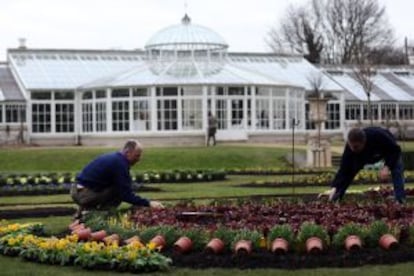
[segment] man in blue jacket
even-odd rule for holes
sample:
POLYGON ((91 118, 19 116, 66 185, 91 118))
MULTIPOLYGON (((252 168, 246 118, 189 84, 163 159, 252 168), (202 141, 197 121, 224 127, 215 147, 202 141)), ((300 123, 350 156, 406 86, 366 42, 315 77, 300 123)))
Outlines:
POLYGON ((143 150, 142 146, 137 140, 128 140, 121 151, 105 154, 98 157, 87 165, 76 178, 77 182, 71 186, 71 195, 75 203, 80 206, 74 218, 81 218, 83 211, 93 209, 106 209, 119 206, 122 201, 138 206, 148 206, 154 208, 163 208, 163 205, 157 201, 152 201, 135 195, 132 190, 132 180, 129 172, 130 168, 140 160, 143 150))
POLYGON ((405 202, 404 177, 404 173, 401 155, 401 149, 394 137, 388 130, 377 127, 369 127, 364 129, 354 128, 350 130, 342 158, 340 167, 331 185, 332 188, 329 195, 329 200, 334 201, 342 199, 347 189, 358 172, 367 164, 372 164, 382 160, 385 160, 385 165, 380 171, 379 176, 381 180, 387 180, 391 171, 395 198, 400 203, 405 202))

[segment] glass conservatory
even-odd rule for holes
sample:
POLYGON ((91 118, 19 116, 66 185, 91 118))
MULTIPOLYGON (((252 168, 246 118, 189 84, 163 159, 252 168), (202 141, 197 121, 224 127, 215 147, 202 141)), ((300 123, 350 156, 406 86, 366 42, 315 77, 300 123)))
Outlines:
POLYGON ((344 114, 342 88, 300 56, 281 56, 263 53, 229 53, 227 43, 220 35, 206 27, 194 24, 186 14, 180 23, 161 30, 148 40, 144 51, 108 50, 50 50, 20 48, 8 50, 10 66, 27 97, 26 117, 29 142, 41 144, 114 144, 127 137, 137 137, 147 142, 176 141, 183 143, 200 143, 204 141, 207 127, 207 114, 211 111, 218 119, 217 140, 250 140, 262 137, 273 137, 290 135, 293 119, 300 124, 294 126, 300 132, 305 133, 306 128, 312 128, 306 122, 306 93, 312 88, 308 80, 308 75, 317 73, 322 75, 326 89, 335 96, 329 106, 327 128, 340 133, 344 114), (171 140, 173 136, 181 139, 171 140))

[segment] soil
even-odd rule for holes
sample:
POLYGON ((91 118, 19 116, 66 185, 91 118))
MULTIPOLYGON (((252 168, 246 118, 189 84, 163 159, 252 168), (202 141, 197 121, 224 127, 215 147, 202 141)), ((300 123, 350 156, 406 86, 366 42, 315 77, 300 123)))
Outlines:
POLYGON ((387 251, 380 249, 363 249, 359 251, 350 252, 330 250, 318 255, 298 254, 291 253, 284 255, 276 255, 264 250, 256 251, 249 255, 244 255, 238 256, 230 252, 227 252, 220 255, 213 255, 206 252, 201 252, 182 255, 172 252, 163 253, 172 258, 173 266, 200 269, 216 267, 219 268, 238 268, 242 269, 265 268, 296 269, 324 267, 353 267, 371 264, 391 264, 414 261, 414 248, 410 248, 400 245, 397 250, 387 251))

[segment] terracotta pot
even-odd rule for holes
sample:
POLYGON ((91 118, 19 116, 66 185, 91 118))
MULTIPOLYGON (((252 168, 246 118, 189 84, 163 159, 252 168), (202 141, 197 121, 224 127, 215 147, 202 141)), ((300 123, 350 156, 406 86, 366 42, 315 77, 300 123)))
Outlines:
POLYGON ((76 232, 78 230, 85 229, 85 227, 84 223, 80 223, 80 224, 73 226, 72 233, 72 234, 76 232))
POLYGON ((345 244, 345 249, 349 251, 356 251, 361 249, 362 247, 362 242, 359 236, 353 235, 351 235, 347 237, 344 242, 345 244))
POLYGON ((88 240, 91 234, 91 229, 89 228, 85 228, 77 230, 73 233, 77 235, 79 240, 88 240))
POLYGON ((71 223, 69 224, 68 228, 72 231, 76 226, 80 224, 80 222, 77 218, 77 220, 75 220, 71 223))
POLYGON ((91 233, 90 238, 92 241, 102 241, 107 235, 107 234, 105 230, 99 230, 101 231, 98 231, 91 233))
POLYGON ((394 249, 398 246, 398 242, 397 240, 393 235, 389 234, 386 234, 380 237, 379 242, 380 247, 386 250, 389 250, 394 249))
POLYGON ((190 251, 191 251, 193 244, 192 240, 189 238, 185 236, 181 237, 174 243, 174 250, 177 252, 182 253, 186 253, 190 251))
POLYGON ((206 251, 209 252, 216 254, 219 254, 224 251, 224 246, 225 248, 224 242, 220 239, 216 238, 212 238, 206 246, 206 251))
POLYGON ((280 254, 284 254, 288 252, 289 245, 287 241, 285 239, 281 238, 275 238, 272 243, 271 250, 273 253, 280 254))
POLYGON ((120 238, 118 234, 111 234, 113 235, 106 236, 103 240, 106 245, 112 244, 115 243, 119 243, 120 238))
POLYGON ((166 242, 164 237, 161 235, 157 235, 151 239, 150 242, 154 243, 155 245, 161 249, 162 249, 166 246, 166 242))
POLYGON ((140 238, 136 235, 133 236, 125 240, 124 241, 125 244, 129 244, 133 242, 138 242, 142 243, 141 242, 140 238))
POLYGON ((241 240, 237 242, 234 247, 234 250, 236 254, 243 254, 247 255, 251 254, 253 247, 253 245, 251 241, 245 240, 241 240))
POLYGON ((306 248, 307 252, 313 254, 320 253, 323 249, 323 244, 321 239, 317 237, 312 237, 306 240, 306 248))

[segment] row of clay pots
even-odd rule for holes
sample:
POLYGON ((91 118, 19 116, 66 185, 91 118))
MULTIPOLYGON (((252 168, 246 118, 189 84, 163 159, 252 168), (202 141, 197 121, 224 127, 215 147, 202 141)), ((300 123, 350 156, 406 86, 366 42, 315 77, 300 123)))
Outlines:
MULTIPOLYGON (((104 241, 106 243, 114 242, 115 241, 119 243, 120 239, 116 233, 107 237, 107 233, 103 230, 92 232, 90 228, 85 228, 84 224, 77 222, 79 223, 74 223, 69 226, 73 233, 78 235, 78 239, 81 240, 104 241)), ((174 243, 174 251, 181 253, 186 253, 192 250, 193 244, 190 238, 183 236, 174 243)), ((311 237, 306 242, 306 250, 308 253, 315 254, 323 251, 323 243, 321 239, 317 237, 311 237)), ((289 251, 289 243, 284 239, 280 238, 276 238, 272 243, 270 248, 273 253, 283 254, 289 251)), ((398 244, 397 238, 390 234, 384 234, 379 240, 380 247, 387 250, 395 248, 398 244)), ((346 238, 344 246, 346 250, 351 251, 362 249, 362 242, 359 236, 351 235, 346 238)), ((213 238, 206 246, 206 251, 216 254, 223 252, 225 247, 224 242, 217 238, 213 238)), ((238 254, 250 254, 252 251, 253 245, 251 241, 245 240, 240 240, 235 245, 234 251, 238 254)), ((162 249, 166 246, 166 239, 161 235, 157 235, 150 240, 157 248, 162 249)), ((141 242, 138 236, 134 236, 124 241, 125 245, 134 242, 141 242)))
MULTIPOLYGON (((323 243, 321 239, 317 237, 310 237, 306 242, 306 251, 311 254, 314 254, 322 252, 324 248, 323 243)), ((380 247, 386 250, 390 250, 398 246, 398 241, 393 235, 389 234, 385 234, 380 238, 378 243, 380 247)), ((283 254, 288 252, 289 248, 288 242, 284 239, 280 238, 276 238, 272 243, 270 248, 273 253, 278 254, 283 254)), ((347 237, 344 243, 345 248, 349 251, 353 251, 358 250, 362 248, 362 242, 359 236, 351 235, 347 237)), ((236 243, 234 250, 238 255, 240 253, 245 254, 250 254, 252 250, 252 245, 251 241, 242 240, 236 243)))

